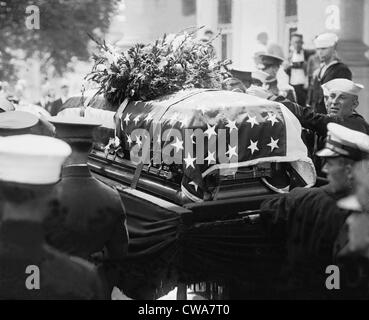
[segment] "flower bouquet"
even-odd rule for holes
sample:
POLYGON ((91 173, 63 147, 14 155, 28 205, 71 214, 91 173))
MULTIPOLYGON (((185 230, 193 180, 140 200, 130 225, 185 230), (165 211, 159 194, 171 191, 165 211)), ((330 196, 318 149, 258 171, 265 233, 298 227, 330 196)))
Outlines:
POLYGON ((97 94, 103 94, 111 104, 119 106, 125 99, 147 101, 185 89, 200 88, 221 88, 223 80, 231 76, 227 68, 231 61, 220 61, 215 56, 211 42, 204 42, 195 38, 197 30, 190 32, 184 31, 180 33, 167 35, 149 44, 137 44, 125 52, 121 52, 116 48, 104 42, 100 42, 92 38, 97 44, 100 52, 93 54, 94 64, 92 71, 85 78, 97 84, 99 89, 97 94))

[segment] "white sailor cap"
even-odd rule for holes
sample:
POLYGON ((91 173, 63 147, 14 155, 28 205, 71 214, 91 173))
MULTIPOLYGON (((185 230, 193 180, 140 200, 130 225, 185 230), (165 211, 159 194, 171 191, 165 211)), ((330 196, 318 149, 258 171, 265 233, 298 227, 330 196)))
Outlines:
POLYGON ((368 157, 369 155, 369 136, 361 132, 350 129, 338 124, 334 123, 330 123, 327 125, 328 131, 325 147, 317 153, 317 156, 329 158, 330 157, 346 157, 356 161, 359 161, 368 157))
POLYGON ((364 86, 360 84, 352 82, 351 80, 338 78, 330 81, 322 85, 323 90, 324 92, 328 92, 337 91, 353 95, 358 96, 360 91, 364 88, 364 86))
POLYGON ((44 136, 34 135, 27 134, 0 138, 0 181, 11 182, 35 185, 42 185, 53 184, 59 181, 62 165, 66 159, 71 153, 71 147, 63 141, 58 139, 44 136))
POLYGON ((336 34, 332 33, 325 33, 318 35, 314 40, 315 47, 318 49, 321 48, 327 48, 335 46, 338 41, 338 37, 336 34))

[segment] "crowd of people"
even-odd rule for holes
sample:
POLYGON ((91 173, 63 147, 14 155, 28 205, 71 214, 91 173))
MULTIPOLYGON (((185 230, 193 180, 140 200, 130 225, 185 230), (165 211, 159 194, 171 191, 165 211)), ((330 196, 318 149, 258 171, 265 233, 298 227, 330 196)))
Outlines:
MULTIPOLYGON (((68 85, 63 83, 61 98, 56 98, 49 89, 45 89, 44 97, 38 104, 22 109, 22 103, 6 94, 4 84, 0 89, 0 179, 1 199, 0 222, 0 299, 109 299, 118 280, 111 267, 124 261, 128 253, 128 237, 125 209, 117 189, 94 178, 87 165, 88 156, 93 144, 93 130, 102 124, 76 115, 62 117, 57 115, 68 97, 68 85), (39 290, 30 290, 25 284, 30 276, 27 272, 28 266, 36 266, 42 270, 42 284, 39 290)), ((260 47, 255 55, 255 70, 248 72, 232 70, 233 77, 225 80, 224 89, 250 94, 281 103, 295 115, 303 127, 302 136, 319 175, 327 183, 315 188, 297 188, 282 196, 262 203, 261 215, 270 233, 285 239, 287 253, 281 281, 284 285, 282 293, 288 298, 317 298, 344 297, 366 298, 368 293, 369 225, 369 124, 356 110, 359 104, 359 95, 363 86, 352 81, 352 72, 338 57, 336 49, 338 39, 335 34, 323 33, 314 40, 316 50, 304 50, 302 34, 294 33, 291 37, 291 50, 286 61, 277 46, 266 47, 266 34, 259 34, 260 47), (343 279, 341 292, 332 292, 325 288, 325 267, 336 264, 340 266, 343 279), (288 83, 283 83, 278 79, 281 72, 288 76, 288 83), (353 276, 357 281, 353 285, 353 276)))
POLYGON ((298 118, 303 128, 302 136, 316 167, 317 174, 324 182, 322 186, 309 189, 297 188, 286 195, 274 200, 264 202, 261 207, 262 213, 272 235, 278 229, 278 236, 285 238, 287 254, 282 280, 284 284, 285 294, 288 298, 368 298, 368 262, 369 234, 367 208, 369 172, 367 165, 369 157, 369 124, 356 110, 359 104, 359 93, 365 87, 352 81, 353 76, 348 66, 338 58, 336 49, 338 40, 336 34, 326 33, 317 36, 314 42, 316 48, 315 52, 302 49, 303 35, 294 33, 291 38, 292 48, 287 63, 283 58, 264 52, 256 53, 256 61, 261 63, 258 68, 268 74, 276 84, 271 86, 269 81, 250 86, 245 92, 253 95, 282 103, 298 118), (328 265, 338 265, 341 273, 341 290, 328 290, 325 284, 326 275, 325 270, 328 265), (277 72, 284 65, 292 90, 284 90, 278 85, 277 72), (308 67, 315 64, 318 56, 320 66, 312 72, 308 67))
POLYGON ((118 264, 125 260, 128 250, 128 233, 126 225, 126 213, 118 191, 93 177, 87 165, 87 159, 93 143, 93 131, 100 123, 81 117, 51 117, 47 119, 28 112, 14 110, 0 113, 0 160, 1 164, 0 183, 1 195, 0 228, 0 299, 109 299, 117 280, 111 271, 118 264), (27 279, 33 275, 26 274, 29 266, 38 267, 39 277, 32 278, 33 288, 27 287, 27 279))

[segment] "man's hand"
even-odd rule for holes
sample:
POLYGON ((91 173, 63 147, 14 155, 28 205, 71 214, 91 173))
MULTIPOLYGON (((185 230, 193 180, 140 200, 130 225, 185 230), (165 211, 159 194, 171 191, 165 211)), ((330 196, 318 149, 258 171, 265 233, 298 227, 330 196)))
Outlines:
POLYGON ((349 241, 348 246, 350 251, 358 253, 365 256, 365 257, 369 258, 369 215, 365 214, 353 214, 347 219, 348 229, 349 227, 348 235, 349 241))
POLYGON ((267 99, 273 96, 270 92, 265 89, 261 87, 253 86, 251 86, 251 87, 247 89, 246 93, 251 95, 256 96, 260 98, 267 99))

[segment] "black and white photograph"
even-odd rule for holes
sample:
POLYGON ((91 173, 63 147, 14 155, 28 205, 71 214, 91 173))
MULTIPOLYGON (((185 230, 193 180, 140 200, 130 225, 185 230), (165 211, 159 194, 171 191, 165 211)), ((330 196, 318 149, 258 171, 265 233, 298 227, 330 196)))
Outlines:
POLYGON ((0 300, 119 300, 122 307, 126 304, 134 316, 129 319, 172 318, 204 316, 225 319, 237 319, 231 302, 263 300, 303 301, 369 300, 369 0, 0 0, 0 300))

